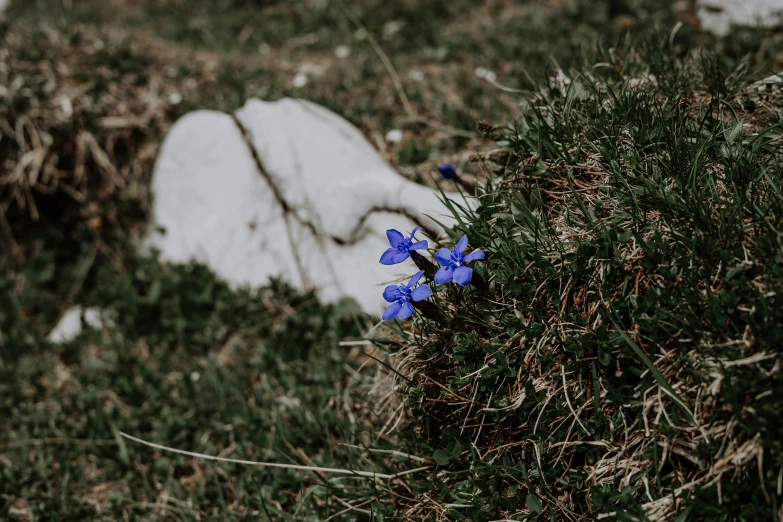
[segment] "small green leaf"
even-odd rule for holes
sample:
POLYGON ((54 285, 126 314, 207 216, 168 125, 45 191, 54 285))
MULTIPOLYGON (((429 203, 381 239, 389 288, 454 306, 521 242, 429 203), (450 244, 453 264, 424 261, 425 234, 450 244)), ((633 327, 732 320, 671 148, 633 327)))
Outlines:
POLYGON ((531 513, 538 514, 542 512, 543 508, 541 500, 536 496, 532 493, 528 493, 526 500, 526 504, 531 513))
POLYGON ((443 466, 447 465, 450 462, 451 458, 450 454, 444 450, 436 450, 433 454, 434 459, 438 465, 443 466))
POLYGON ((121 462, 127 466, 131 465, 130 464, 130 459, 127 447, 124 438, 120 435, 119 431, 111 421, 109 424, 114 438, 117 443, 119 450, 119 457, 121 462))
POLYGON ((735 124, 731 131, 727 133, 724 133, 726 140, 729 144, 733 144, 741 134, 743 127, 743 121, 739 119, 735 124))
POLYGON ((461 455, 462 451, 462 447, 460 443, 456 441, 451 451, 451 458, 456 459, 461 455))

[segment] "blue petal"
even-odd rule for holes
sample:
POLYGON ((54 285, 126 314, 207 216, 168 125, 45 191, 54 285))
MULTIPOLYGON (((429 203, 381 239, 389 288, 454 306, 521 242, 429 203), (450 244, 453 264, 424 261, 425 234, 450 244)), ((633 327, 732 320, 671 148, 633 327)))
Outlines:
POLYGON ((463 263, 467 263, 471 262, 475 260, 480 260, 485 258, 485 253, 481 250, 476 250, 474 251, 468 255, 463 258, 463 263))
POLYGON ((441 266, 448 266, 451 260, 451 251, 446 248, 442 248, 438 250, 435 256, 436 259, 441 266))
POLYGON ((420 271, 415 274, 412 277, 407 285, 411 289, 420 279, 424 273, 424 271, 420 271))
POLYGON ((460 266, 454 270, 453 278, 455 282, 456 282, 462 286, 467 286, 470 282, 472 278, 473 273, 473 269, 466 266, 460 266))
POLYGON ((428 242, 427 240, 423 240, 412 244, 409 248, 409 250, 418 250, 427 249, 428 247, 428 242))
POLYGON ((468 244, 468 239, 467 235, 464 235, 460 240, 454 250, 455 253, 462 253, 467 248, 468 244))
POLYGON ((402 297, 402 293, 397 285, 389 285, 384 289, 383 296, 386 301, 391 303, 401 298, 402 297))
POLYGON ((396 248, 400 242, 401 242, 405 239, 402 233, 394 229, 389 229, 386 233, 388 239, 391 247, 396 248))
POLYGON ((446 163, 440 163, 438 169, 441 174, 443 178, 448 180, 453 179, 457 177, 457 173, 454 167, 446 163))
POLYGON ((388 248, 383 254, 380 259, 379 263, 386 265, 391 265, 396 263, 394 259, 399 252, 394 248, 388 248))
POLYGON ((406 251, 405 252, 401 252, 393 248, 389 248, 382 256, 379 262, 386 265, 391 265, 400 263, 404 261, 410 257, 410 253, 406 251))
POLYGON ((391 320, 395 319, 398 315, 402 307, 402 303, 399 301, 395 301, 388 306, 385 310, 382 316, 382 320, 391 320))
POLYGON ((423 230, 423 227, 419 226, 418 226, 414 228, 409 237, 412 239, 418 231, 423 230))
POLYGON ((393 258, 393 263, 395 264, 400 263, 404 261, 410 257, 410 252, 406 251, 402 251, 404 252, 397 252, 397 253, 393 258))
POLYGON ((436 284, 443 284, 452 281, 453 275, 454 270, 447 266, 441 268, 437 271, 435 275, 434 280, 436 284))
POLYGON ((416 302, 429 298, 432 294, 432 290, 430 286, 423 284, 416 288, 411 292, 411 299, 416 302))
POLYGON ((403 320, 407 319, 413 315, 415 311, 412 305, 406 300, 402 305, 397 318, 403 320))

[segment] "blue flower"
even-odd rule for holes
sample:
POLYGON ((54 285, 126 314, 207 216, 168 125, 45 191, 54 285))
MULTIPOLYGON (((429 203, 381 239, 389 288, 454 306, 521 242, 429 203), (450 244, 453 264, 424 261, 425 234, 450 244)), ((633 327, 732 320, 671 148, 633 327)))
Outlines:
POLYGON ((455 169, 452 165, 445 163, 440 163, 438 169, 441 174, 443 178, 447 180, 458 179, 459 177, 455 169))
POLYGON ((391 247, 384 252, 380 259, 380 263, 386 265, 391 265, 399 263, 409 258, 411 250, 419 250, 428 248, 428 242, 424 240, 413 243, 413 236, 423 227, 416 227, 407 238, 399 231, 391 229, 386 232, 391 247))
POLYGON ((468 245, 468 236, 463 236, 454 249, 453 252, 446 248, 441 248, 436 254, 436 259, 441 266, 435 275, 434 279, 435 283, 440 284, 451 282, 453 280, 462 286, 467 286, 471 281, 473 274, 473 270, 464 264, 485 258, 485 253, 481 250, 476 250, 465 257, 464 251, 468 245))
POLYGON ((443 178, 447 180, 451 180, 459 184, 469 191, 473 191, 475 188, 474 183, 467 181, 460 177, 456 170, 452 165, 445 163, 440 163, 438 169, 443 178))
POLYGON ((412 316, 415 310, 411 304, 411 301, 417 302, 426 299, 432 295, 432 290, 429 286, 425 284, 412 288, 420 279, 425 271, 420 271, 414 275, 407 284, 393 285, 387 286, 383 292, 383 296, 386 301, 391 303, 386 309, 383 314, 382 319, 387 320, 399 319, 403 320, 412 316))

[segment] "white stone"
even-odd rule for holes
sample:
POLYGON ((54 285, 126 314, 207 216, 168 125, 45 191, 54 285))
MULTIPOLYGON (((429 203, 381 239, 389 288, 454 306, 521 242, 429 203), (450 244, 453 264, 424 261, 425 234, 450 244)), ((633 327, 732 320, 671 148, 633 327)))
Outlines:
POLYGON ((348 46, 344 45, 341 45, 335 48, 335 56, 340 59, 344 59, 349 57, 351 54, 351 50, 348 46))
POLYGON ((420 82, 424 80, 424 74, 422 71, 415 69, 409 71, 408 76, 411 80, 418 82, 420 82))
POLYGON ((160 249, 163 259, 179 263, 194 259, 209 265, 219 276, 236 285, 262 286, 273 277, 280 277, 298 289, 315 289, 322 300, 329 302, 348 296, 356 300, 366 312, 378 314, 383 310, 382 289, 390 281, 410 276, 417 271, 411 260, 389 267, 377 262, 388 245, 384 232, 390 228, 409 232, 416 224, 396 210, 402 209, 435 232, 442 230, 428 215, 449 226, 453 223, 435 190, 410 182, 391 169, 356 128, 339 116, 319 106, 302 100, 284 99, 273 103, 250 100, 235 116, 251 137, 253 146, 275 188, 261 174, 239 126, 230 115, 211 111, 199 111, 186 115, 175 124, 164 141, 153 176, 154 206, 154 225, 165 228, 166 234, 151 233, 146 244, 160 249), (276 190, 290 209, 287 213, 279 203, 276 190))
POLYGON ((474 75, 478 78, 486 80, 491 83, 493 83, 497 80, 497 76, 495 72, 488 69, 482 66, 479 66, 474 71, 474 75))
POLYGON ((783 89, 783 73, 779 73, 767 77, 761 80, 754 82, 752 85, 758 93, 763 94, 779 91, 783 89))
POLYGON ((99 329, 109 325, 110 321, 105 321, 99 309, 95 308, 88 308, 84 309, 80 306, 75 306, 70 308, 65 312, 47 338, 48 342, 60 344, 68 342, 77 337, 82 331, 82 321, 88 326, 94 329, 99 329))
POLYGON ((308 76, 304 73, 300 72, 295 75, 292 81, 293 88, 300 88, 305 86, 308 81, 308 76))
POLYGON ((783 0, 699 0, 697 4, 699 17, 703 29, 719 36, 729 35, 732 25, 747 26, 757 26, 769 27, 779 24, 783 19, 783 0))
POLYGON ((401 142, 403 138, 403 132, 398 129, 393 129, 388 131, 385 137, 386 141, 396 144, 401 142))

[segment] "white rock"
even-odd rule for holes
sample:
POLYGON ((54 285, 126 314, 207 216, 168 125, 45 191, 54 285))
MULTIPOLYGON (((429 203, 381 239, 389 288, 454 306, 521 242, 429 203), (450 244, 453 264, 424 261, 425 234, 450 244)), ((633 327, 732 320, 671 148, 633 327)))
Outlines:
POLYGON ((344 59, 349 57, 351 54, 351 50, 348 46, 344 45, 341 45, 335 48, 335 56, 340 59, 344 59))
POLYGON ((151 233, 146 244, 160 249, 163 259, 181 263, 195 258, 211 267, 221 278, 238 285, 262 286, 272 277, 280 277, 298 289, 315 289, 323 301, 334 301, 346 296, 354 298, 366 312, 378 314, 383 309, 382 288, 388 281, 411 275, 417 270, 411 260, 388 268, 377 261, 388 246, 384 231, 391 228, 409 232, 416 224, 397 210, 401 209, 435 232, 441 229, 428 215, 448 225, 453 223, 435 191, 409 181, 392 170, 356 128, 330 111, 306 101, 285 99, 270 103, 250 99, 236 114, 237 122, 230 115, 204 110, 186 115, 174 125, 163 144, 153 176, 154 224, 166 229, 165 235, 151 233), (238 123, 247 131, 265 172, 262 176, 238 123))
POLYGON ((783 0, 699 0, 697 4, 699 17, 703 29, 719 36, 726 36, 730 31, 732 25, 749 26, 760 26, 769 27, 779 24, 783 19, 783 0))
POLYGON ((484 67, 480 66, 474 70, 474 74, 477 78, 484 79, 491 83, 493 83, 497 80, 497 76, 495 72, 484 67))
POLYGON ((424 80, 424 74, 422 71, 415 69, 409 71, 408 76, 411 80, 418 82, 420 82, 424 80))
POLYGON ((478 78, 482 79, 486 79, 487 76, 489 72, 492 72, 490 70, 482 66, 478 66, 474 71, 474 75, 478 78))
POLYGON ((305 86, 308 81, 308 76, 304 73, 300 72, 295 75, 292 81, 293 88, 300 88, 305 86))
POLYGON ((779 73, 767 77, 752 84, 756 91, 761 94, 779 91, 783 89, 783 73, 779 73))
POLYGON ((88 326, 94 329, 99 329, 110 325, 110 321, 105 321, 99 309, 95 308, 88 308, 84 309, 80 306, 75 306, 68 309, 60 319, 58 323, 50 333, 47 338, 48 342, 60 344, 68 342, 78 336, 82 331, 82 321, 88 326))
POLYGON ((385 137, 386 141, 393 143, 400 143, 403 138, 403 132, 398 129, 393 129, 388 131, 385 137))

